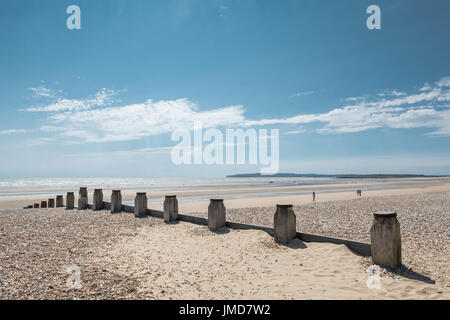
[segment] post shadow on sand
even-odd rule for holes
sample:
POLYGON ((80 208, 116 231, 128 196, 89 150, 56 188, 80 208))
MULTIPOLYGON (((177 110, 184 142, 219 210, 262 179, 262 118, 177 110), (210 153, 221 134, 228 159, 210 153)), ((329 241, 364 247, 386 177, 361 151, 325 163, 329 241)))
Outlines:
POLYGON ((409 279, 414 280, 421 281, 428 284, 435 284, 436 282, 430 278, 411 269, 402 264, 402 265, 394 269, 391 268, 387 266, 381 265, 380 266, 393 273, 399 276, 409 279))
POLYGON ((176 225, 180 223, 180 221, 178 220, 174 220, 176 221, 164 221, 165 224, 170 225, 176 225))
MULTIPOLYGON (((287 245, 283 245, 291 249, 306 249, 307 247, 307 246, 301 239, 297 238, 290 240, 287 245)), ((284 244, 279 243, 282 245, 284 244)))
MULTIPOLYGON (((303 241, 299 238, 294 238, 290 240, 286 243, 287 242, 277 241, 274 237, 274 240, 278 245, 283 246, 287 248, 294 249, 306 249, 307 247, 307 246, 304 241, 303 241)), ((272 236, 274 236, 274 234, 269 232, 268 233, 272 236)))
POLYGON ((219 235, 228 234, 230 231, 231 230, 227 227, 224 227, 220 228, 216 230, 209 230, 212 232, 219 235))

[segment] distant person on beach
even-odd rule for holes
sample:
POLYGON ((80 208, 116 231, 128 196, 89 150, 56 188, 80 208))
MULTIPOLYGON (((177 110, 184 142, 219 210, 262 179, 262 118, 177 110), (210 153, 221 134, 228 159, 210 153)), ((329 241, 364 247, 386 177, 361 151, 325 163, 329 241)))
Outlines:
POLYGON ((316 196, 315 192, 312 193, 313 201, 314 202, 315 202, 315 198, 316 196))
POLYGON ((357 191, 357 195, 360 196, 362 195, 361 189, 358 189, 357 191))

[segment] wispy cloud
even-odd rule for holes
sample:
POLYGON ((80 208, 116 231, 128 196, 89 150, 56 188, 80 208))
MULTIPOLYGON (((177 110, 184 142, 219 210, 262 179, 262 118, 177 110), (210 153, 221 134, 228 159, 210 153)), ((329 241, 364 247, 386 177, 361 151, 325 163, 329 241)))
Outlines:
POLYGON ((450 135, 450 110, 448 106, 450 99, 449 78, 444 78, 437 82, 436 86, 427 91, 409 94, 391 91, 391 97, 373 98, 368 97, 364 100, 352 99, 353 104, 337 108, 325 113, 311 114, 302 114, 285 118, 254 120, 246 120, 244 125, 249 126, 296 124, 324 123, 324 127, 317 129, 318 133, 347 133, 358 132, 383 127, 396 129, 401 128, 435 128, 429 135, 450 135))
POLYGON ((56 98, 57 97, 55 92, 54 91, 43 86, 39 86, 41 87, 33 87, 29 88, 33 93, 34 96, 37 97, 56 98))
POLYGON ((118 94, 116 91, 109 89, 104 88, 99 91, 92 97, 87 98, 83 99, 69 99, 60 97, 53 91, 44 87, 37 88, 30 88, 34 93, 35 96, 50 98, 54 101, 44 106, 35 106, 24 109, 28 112, 52 112, 73 111, 86 110, 91 108, 111 105, 114 102, 113 97, 118 94))
MULTIPOLYGON (((302 125, 301 129, 287 130, 284 134, 298 134, 307 130, 309 124, 322 124, 322 126, 315 125, 313 130, 321 134, 346 133, 354 133, 379 128, 401 129, 412 128, 429 128, 427 135, 434 136, 450 135, 450 78, 446 76, 425 90, 421 89, 407 93, 394 90, 385 91, 383 95, 367 96, 363 98, 346 99, 348 104, 323 113, 299 114, 288 117, 261 119, 246 119, 244 106, 239 105, 220 107, 202 111, 197 104, 186 98, 181 99, 154 101, 150 99, 142 103, 118 106, 110 106, 113 97, 117 92, 103 88, 92 97, 72 100, 57 98, 57 101, 37 108, 33 107, 25 110, 29 112, 47 112, 47 122, 38 129, 49 136, 45 142, 56 140, 60 142, 72 144, 123 141, 133 140, 155 135, 166 134, 181 128, 191 130, 195 122, 202 122, 204 128, 264 126, 275 125, 302 125)), ((19 131, 4 130, 3 134, 23 132, 19 131)))
POLYGON ((92 157, 96 158, 101 157, 101 158, 115 156, 127 156, 125 157, 134 156, 148 155, 161 154, 169 154, 173 148, 172 146, 167 146, 165 147, 152 147, 135 149, 127 150, 119 150, 100 152, 92 152, 84 153, 81 155, 78 153, 65 154, 64 157, 73 157, 77 158, 81 156, 84 157, 92 157))
POLYGON ((30 130, 24 129, 8 129, 6 130, 0 130, 0 135, 6 135, 20 133, 25 133, 29 131, 30 130))
POLYGON ((426 84, 422 85, 424 86, 419 90, 423 92, 424 91, 428 91, 432 89, 432 88, 427 82, 426 84))
POLYGON ((304 128, 302 128, 300 129, 287 131, 282 134, 286 134, 289 135, 298 134, 305 133, 307 130, 304 128))
POLYGON ((393 91, 386 92, 382 92, 378 94, 378 96, 385 97, 393 96, 397 97, 404 96, 407 94, 404 92, 399 91, 395 90, 391 90, 393 91))
POLYGON ((299 92, 289 96, 288 98, 291 99, 297 97, 305 96, 310 95, 316 93, 315 91, 306 91, 302 92, 299 92))
POLYGON ((436 85, 439 87, 450 87, 450 77, 445 77, 436 82, 436 85))
POLYGON ((33 138, 29 140, 26 142, 26 146, 37 146, 50 144, 57 143, 58 141, 57 137, 36 137, 38 138, 33 138))
POLYGON ((192 129, 194 122, 202 122, 205 128, 235 125, 244 122, 244 110, 242 106, 231 106, 203 111, 200 111, 198 105, 186 99, 156 101, 148 100, 144 103, 114 107, 97 108, 90 110, 83 110, 60 112, 50 115, 49 118, 51 125, 42 126, 40 130, 48 132, 58 132, 63 139, 71 143, 98 142, 125 141, 153 135, 168 133, 181 128, 192 129))

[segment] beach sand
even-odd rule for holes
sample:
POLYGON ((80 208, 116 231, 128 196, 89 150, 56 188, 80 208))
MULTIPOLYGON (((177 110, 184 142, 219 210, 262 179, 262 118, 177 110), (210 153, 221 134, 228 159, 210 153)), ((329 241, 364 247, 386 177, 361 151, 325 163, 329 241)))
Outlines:
MULTIPOLYGON (((290 195, 263 196, 255 197, 249 196, 244 198, 232 199, 226 199, 225 204, 227 209, 242 208, 275 206, 275 204, 284 204, 300 205, 312 203, 312 194, 304 194, 290 195)), ((419 194, 431 192, 445 192, 450 191, 450 183, 445 182, 441 183, 433 183, 422 184, 421 182, 420 186, 413 187, 373 190, 363 190, 363 198, 380 197, 398 195, 409 195, 413 196, 419 194)), ((356 194, 356 189, 361 187, 354 187, 355 191, 346 191, 321 193, 320 191, 316 191, 316 203, 342 200, 346 200, 361 199, 356 194)), ((188 213, 193 212, 207 212, 209 201, 191 201, 179 203, 180 212, 188 213)), ((160 205, 151 203, 150 208, 160 210, 160 205)), ((309 186, 309 189, 316 190, 325 186, 317 186, 316 188, 309 186)), ((337 187, 343 189, 348 189, 349 185, 345 185, 337 187)), ((291 193, 292 187, 286 187, 291 193)), ((387 186, 390 184, 380 184, 380 186, 387 186)))
POLYGON ((272 237, 264 232, 252 230, 226 230, 221 233, 213 233, 206 227, 182 222, 175 224, 164 224, 161 219, 150 217, 138 219, 131 214, 111 214, 107 211, 96 212, 59 209, 32 209, 28 210, 4 210, 0 212, 0 275, 0 299, 161 299, 400 299, 450 299, 449 288, 441 284, 432 284, 428 281, 411 279, 411 274, 400 275, 381 271, 379 276, 368 271, 367 259, 356 255, 343 245, 319 243, 305 243, 297 239, 288 247, 275 243, 272 237), (80 289, 68 289, 67 282, 76 268, 80 268, 80 289))
MULTIPOLYGON (((338 200, 323 202, 295 205, 293 208, 296 215, 297 231, 353 240, 370 243, 370 229, 373 219, 373 213, 377 211, 393 211, 397 213, 401 231, 403 264, 424 276, 450 286, 450 192, 446 192, 434 192, 385 196, 357 197, 351 200, 338 200)), ((229 208, 228 203, 224 201, 227 208, 227 220, 231 221, 264 226, 273 227, 273 217, 276 210, 274 205, 265 207, 229 208)), ((199 211, 190 214, 196 216, 207 217, 207 212, 199 211)))
POLYGON ((136 236, 117 243, 107 255, 107 263, 115 261, 118 273, 142 279, 142 286, 137 290, 143 295, 163 299, 177 298, 186 299, 440 299, 450 298, 450 293, 447 288, 432 285, 397 276, 393 277, 387 275, 380 277, 366 272, 362 260, 343 245, 316 243, 305 243, 297 239, 287 247, 275 243, 272 237, 264 232, 252 230, 228 230, 224 233, 212 233, 207 228, 181 223, 177 225, 166 225, 158 224, 153 227, 140 230, 136 236), (145 245, 154 242, 154 246, 145 245))
MULTIPOLYGON (((272 227, 276 204, 285 203, 293 204, 297 219, 297 231, 324 235, 366 242, 370 241, 369 230, 375 211, 384 210, 396 211, 401 225, 403 266, 394 272, 372 266, 370 259, 356 255, 345 246, 325 243, 304 243, 299 240, 287 247, 276 244, 271 236, 261 231, 249 230, 228 230, 222 233, 213 233, 206 227, 182 222, 168 225, 156 218, 137 219, 131 214, 110 214, 107 210, 98 212, 57 209, 34 209, 24 210, 17 207, 35 202, 29 197, 1 197, 0 202, 1 207, 16 206, 17 209, 0 209, 0 299, 7 299, 244 299, 450 299, 450 279, 449 261, 450 253, 450 184, 448 179, 431 179, 425 182, 412 179, 401 182, 408 187, 379 190, 363 190, 363 197, 357 197, 355 191, 325 192, 331 185, 310 186, 272 187, 200 188, 196 190, 174 189, 169 193, 178 195, 225 194, 236 192, 255 193, 268 192, 316 190, 318 202, 312 203, 310 194, 263 196, 249 196, 224 201, 227 211, 227 220, 272 227), (80 289, 68 289, 67 284, 71 272, 79 267, 82 285, 80 289)), ((180 213, 196 215, 205 217, 209 201, 181 201, 179 205, 180 213)), ((377 182, 379 187, 395 187, 399 181, 377 182)), ((135 193, 124 189, 124 201, 132 200, 135 193)), ((163 197, 165 192, 149 192, 149 198, 163 197)), ((152 203, 149 208, 162 210, 162 204, 152 203)), ((348 189, 349 185, 332 185, 333 189, 348 189)), ((365 187, 374 185, 368 182, 365 187)), ((352 184, 352 188, 361 188, 352 184)))
MULTIPOLYGON (((427 192, 450 191, 450 178, 409 178, 407 179, 389 179, 378 181, 351 183, 289 186, 253 185, 226 185, 204 186, 188 186, 165 188, 164 192, 155 187, 136 189, 122 188, 122 197, 124 202, 134 202, 136 191, 147 192, 148 200, 160 200, 160 203, 150 203, 149 208, 160 210, 165 195, 175 195, 179 198, 185 198, 184 202, 179 200, 180 212, 188 213, 198 211, 206 211, 209 203, 209 199, 193 201, 196 197, 222 197, 246 195, 239 198, 226 199, 227 208, 238 208, 268 206, 283 202, 297 205, 310 203, 312 198, 311 193, 316 191, 316 202, 356 199, 356 189, 363 189, 363 197, 398 195, 405 194, 417 194, 427 192)), ((60 194, 65 196, 67 191, 75 192, 76 197, 79 189, 60 189, 34 190, 22 189, 20 190, 3 190, 0 199, 0 209, 14 209, 23 207, 60 194)), ((109 202, 112 188, 103 188, 104 200, 109 202)), ((89 203, 92 203, 92 188, 89 188, 89 203)))

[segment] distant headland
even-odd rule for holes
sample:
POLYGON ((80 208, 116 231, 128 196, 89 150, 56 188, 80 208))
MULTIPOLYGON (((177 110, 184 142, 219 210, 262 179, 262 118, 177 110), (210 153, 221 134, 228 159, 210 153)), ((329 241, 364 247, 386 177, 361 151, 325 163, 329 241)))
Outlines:
POLYGON ((437 177, 448 177, 444 175, 434 175, 412 174, 313 174, 315 173, 308 174, 286 173, 279 173, 272 175, 266 175, 258 173, 244 173, 242 174, 226 175, 227 178, 256 178, 260 177, 264 178, 279 177, 290 177, 313 178, 326 178, 349 179, 359 179, 370 178, 374 179, 379 178, 402 178, 437 177))

